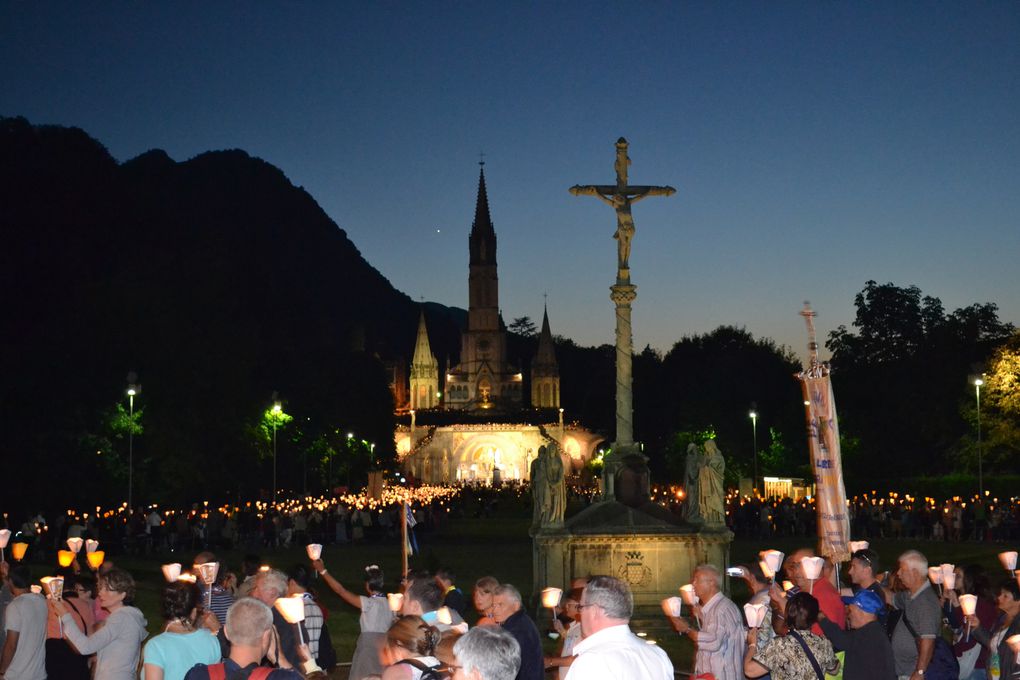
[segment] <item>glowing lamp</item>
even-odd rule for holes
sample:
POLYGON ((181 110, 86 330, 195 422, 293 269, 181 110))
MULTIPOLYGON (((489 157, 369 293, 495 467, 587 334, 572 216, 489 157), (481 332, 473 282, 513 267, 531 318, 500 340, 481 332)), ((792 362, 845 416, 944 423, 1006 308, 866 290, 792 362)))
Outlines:
POLYGON ((305 620, 305 614, 304 599, 302 595, 277 598, 274 604, 276 608, 288 623, 293 624, 297 624, 305 620))
POLYGON ((45 590, 51 599, 55 601, 61 600, 63 590, 64 578, 60 576, 48 576, 40 579, 41 582, 45 590))
POLYGON ((1020 635, 1013 635, 1006 639, 1007 643, 1015 655, 1020 654, 1020 635))
POLYGON ((171 564, 166 564, 161 567, 164 577, 168 583, 173 583, 180 579, 182 566, 180 563, 169 563, 171 564))
POLYGON ((1018 553, 1015 551, 1007 551, 998 554, 1000 561, 1005 569, 1011 572, 1015 570, 1016 568, 1018 553))
POLYGON ((307 554, 310 560, 314 561, 320 559, 323 545, 319 544, 308 544, 306 547, 307 554))
POLYGON ((264 573, 265 572, 269 572, 271 568, 269 565, 262 565, 259 567, 259 571, 264 573))
POLYGON ((681 616, 683 600, 679 597, 674 596, 663 600, 662 602, 663 610, 667 612, 670 616, 677 617, 681 616))
POLYGON ((99 546, 99 542, 96 540, 90 539, 85 540, 86 553, 95 553, 99 546))
POLYGON ((955 571, 947 573, 943 572, 943 585, 944 589, 949 590, 956 590, 956 576, 955 571))
POLYGON ((804 574, 805 578, 812 581, 817 580, 820 576, 825 560, 821 557, 806 557, 801 560, 800 564, 804 574))
POLYGON ((938 567, 928 567, 928 575, 933 584, 940 585, 943 583, 943 575, 942 570, 938 567))
POLYGON ((35 584, 31 584, 30 587, 30 592, 34 594, 42 594, 42 586, 35 584))
POLYGON ((970 594, 959 595, 959 600, 961 608, 965 616, 973 616, 975 612, 976 608, 977 596, 970 594))
POLYGON ((447 625, 452 625, 452 616, 449 608, 444 606, 437 610, 437 621, 442 624, 447 625))
POLYGON ((12 547, 12 555, 15 561, 21 561, 24 557, 28 548, 28 544, 23 542, 15 542, 12 547))
POLYGON ((785 556, 783 552, 776 550, 765 550, 760 555, 761 559, 766 563, 773 576, 779 572, 780 570, 785 556))
POLYGON ((11 534, 11 531, 7 529, 2 529, 0 532, 0 549, 6 548, 9 542, 11 534))
POLYGON ((562 589, 552 587, 543 589, 542 594, 542 601, 543 607, 550 608, 550 609, 559 606, 562 595, 562 589))
POLYGON ((759 561, 759 565, 765 578, 770 579, 774 579, 776 574, 769 567, 769 566, 764 559, 759 561))
POLYGON ((867 541, 849 541, 849 549, 851 553, 853 553, 861 550, 865 550, 870 547, 870 543, 867 541))
POLYGON ((105 560, 105 552, 97 550, 97 551, 86 553, 87 561, 90 567, 94 570, 98 570, 105 560))
POLYGON ((782 585, 784 592, 788 592, 796 586, 792 581, 786 580, 785 579, 782 583, 782 585))
POLYGON ((402 608, 403 599, 404 597, 402 593, 391 593, 387 595, 389 607, 392 612, 399 612, 402 608))
POLYGON ((73 538, 68 538, 66 542, 69 549, 72 553, 77 554, 79 553, 84 543, 83 539, 79 537, 71 537, 73 538))
POLYGON ((690 606, 695 605, 698 601, 698 597, 694 591, 694 587, 693 584, 686 584, 679 589, 683 602, 690 606))
POLYGON ((762 604, 756 604, 746 603, 743 608, 749 628, 759 628, 763 623, 767 609, 766 605, 762 604))
POLYGON ((180 581, 194 584, 197 583, 197 577, 193 574, 184 572, 180 574, 176 580, 180 581))
POLYGON ((211 586, 215 583, 218 572, 220 566, 218 562, 211 562, 198 565, 198 570, 204 583, 211 586))

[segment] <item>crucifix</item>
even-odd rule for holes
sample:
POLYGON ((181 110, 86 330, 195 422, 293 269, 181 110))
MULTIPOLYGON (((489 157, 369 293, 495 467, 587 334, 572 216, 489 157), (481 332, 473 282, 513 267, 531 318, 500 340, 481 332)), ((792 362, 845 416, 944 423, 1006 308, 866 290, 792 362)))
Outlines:
POLYGON ((628 186, 628 167, 631 162, 627 154, 628 142, 622 136, 616 143, 617 157, 614 165, 617 179, 615 185, 576 185, 570 188, 572 195, 593 195, 614 208, 617 218, 617 229, 613 236, 618 242, 618 282, 629 282, 629 260, 632 239, 635 232, 634 222, 631 211, 632 204, 648 196, 662 195, 669 196, 677 191, 671 186, 628 186))
POLYGON ((632 345, 631 320, 631 304, 636 298, 636 286, 631 284, 629 262, 631 243, 635 230, 631 209, 632 204, 648 196, 662 195, 668 197, 677 191, 671 186, 633 186, 628 184, 628 167, 631 162, 627 153, 628 141, 621 137, 616 143, 616 185, 575 185, 568 190, 575 196, 588 195, 595 196, 615 209, 617 220, 617 229, 614 236, 618 243, 618 262, 616 283, 611 288, 611 298, 616 308, 616 433, 611 455, 604 460, 604 498, 612 500, 614 496, 614 477, 623 455, 639 453, 633 439, 632 345))

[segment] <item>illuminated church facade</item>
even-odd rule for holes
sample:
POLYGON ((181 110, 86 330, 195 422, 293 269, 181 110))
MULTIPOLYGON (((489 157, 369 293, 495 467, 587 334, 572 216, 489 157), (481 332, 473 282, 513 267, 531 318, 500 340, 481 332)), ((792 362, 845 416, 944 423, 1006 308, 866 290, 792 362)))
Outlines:
POLYGON ((420 314, 414 353, 409 374, 410 426, 399 426, 395 435, 398 456, 405 471, 423 482, 469 481, 486 483, 526 479, 539 448, 553 439, 559 444, 567 470, 579 470, 591 456, 601 437, 579 427, 564 424, 560 401, 560 378, 547 310, 545 310, 536 354, 532 361, 530 394, 525 395, 522 371, 506 362, 506 329, 500 314, 497 260, 497 238, 491 218, 483 168, 480 173, 474 219, 469 236, 469 304, 466 330, 462 333, 460 363, 443 373, 431 349, 424 312, 420 314), (490 413, 494 423, 417 426, 418 412, 438 410, 471 413, 471 422, 490 413), (527 406, 559 414, 559 421, 548 423, 498 423, 501 414, 516 412, 527 406))

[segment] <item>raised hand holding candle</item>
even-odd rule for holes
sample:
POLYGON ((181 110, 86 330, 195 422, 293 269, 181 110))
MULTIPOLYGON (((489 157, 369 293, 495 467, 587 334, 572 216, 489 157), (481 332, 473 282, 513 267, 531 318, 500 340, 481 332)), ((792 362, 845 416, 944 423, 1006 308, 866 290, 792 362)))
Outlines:
POLYGON ((809 592, 813 593, 813 584, 820 576, 825 560, 821 557, 806 557, 801 560, 800 565, 805 577, 809 580, 809 592))
MULTIPOLYGON (((966 617, 974 616, 976 609, 977 596, 970 594, 959 595, 960 605, 961 609, 966 617)), ((965 642, 969 640, 970 622, 968 619, 965 637, 965 642)))

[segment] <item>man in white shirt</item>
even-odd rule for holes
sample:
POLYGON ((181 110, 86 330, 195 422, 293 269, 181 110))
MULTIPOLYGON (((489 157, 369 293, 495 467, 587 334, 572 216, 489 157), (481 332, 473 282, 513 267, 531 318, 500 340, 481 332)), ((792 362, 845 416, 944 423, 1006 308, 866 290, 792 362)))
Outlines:
POLYGON ((711 673, 717 680, 744 680, 743 659, 746 640, 743 617, 739 608, 721 593, 721 576, 719 570, 711 564, 703 564, 696 567, 692 579, 694 591, 702 605, 694 611, 700 619, 700 630, 695 630, 684 618, 670 617, 675 629, 682 635, 689 637, 697 646, 694 675, 711 673))
POLYGON ((674 670, 665 652, 657 646, 648 644, 630 631, 628 624, 633 612, 633 597, 628 586, 618 579, 608 576, 595 576, 590 579, 582 594, 580 606, 582 631, 586 637, 574 647, 575 658, 566 676, 568 680, 673 680, 674 670))
POLYGON ((28 569, 25 565, 17 565, 10 570, 9 585, 15 599, 7 606, 5 623, 6 637, 0 659, 0 675, 7 680, 42 680, 47 677, 45 667, 45 649, 46 625, 48 612, 46 603, 43 597, 30 591, 30 577, 28 569))

